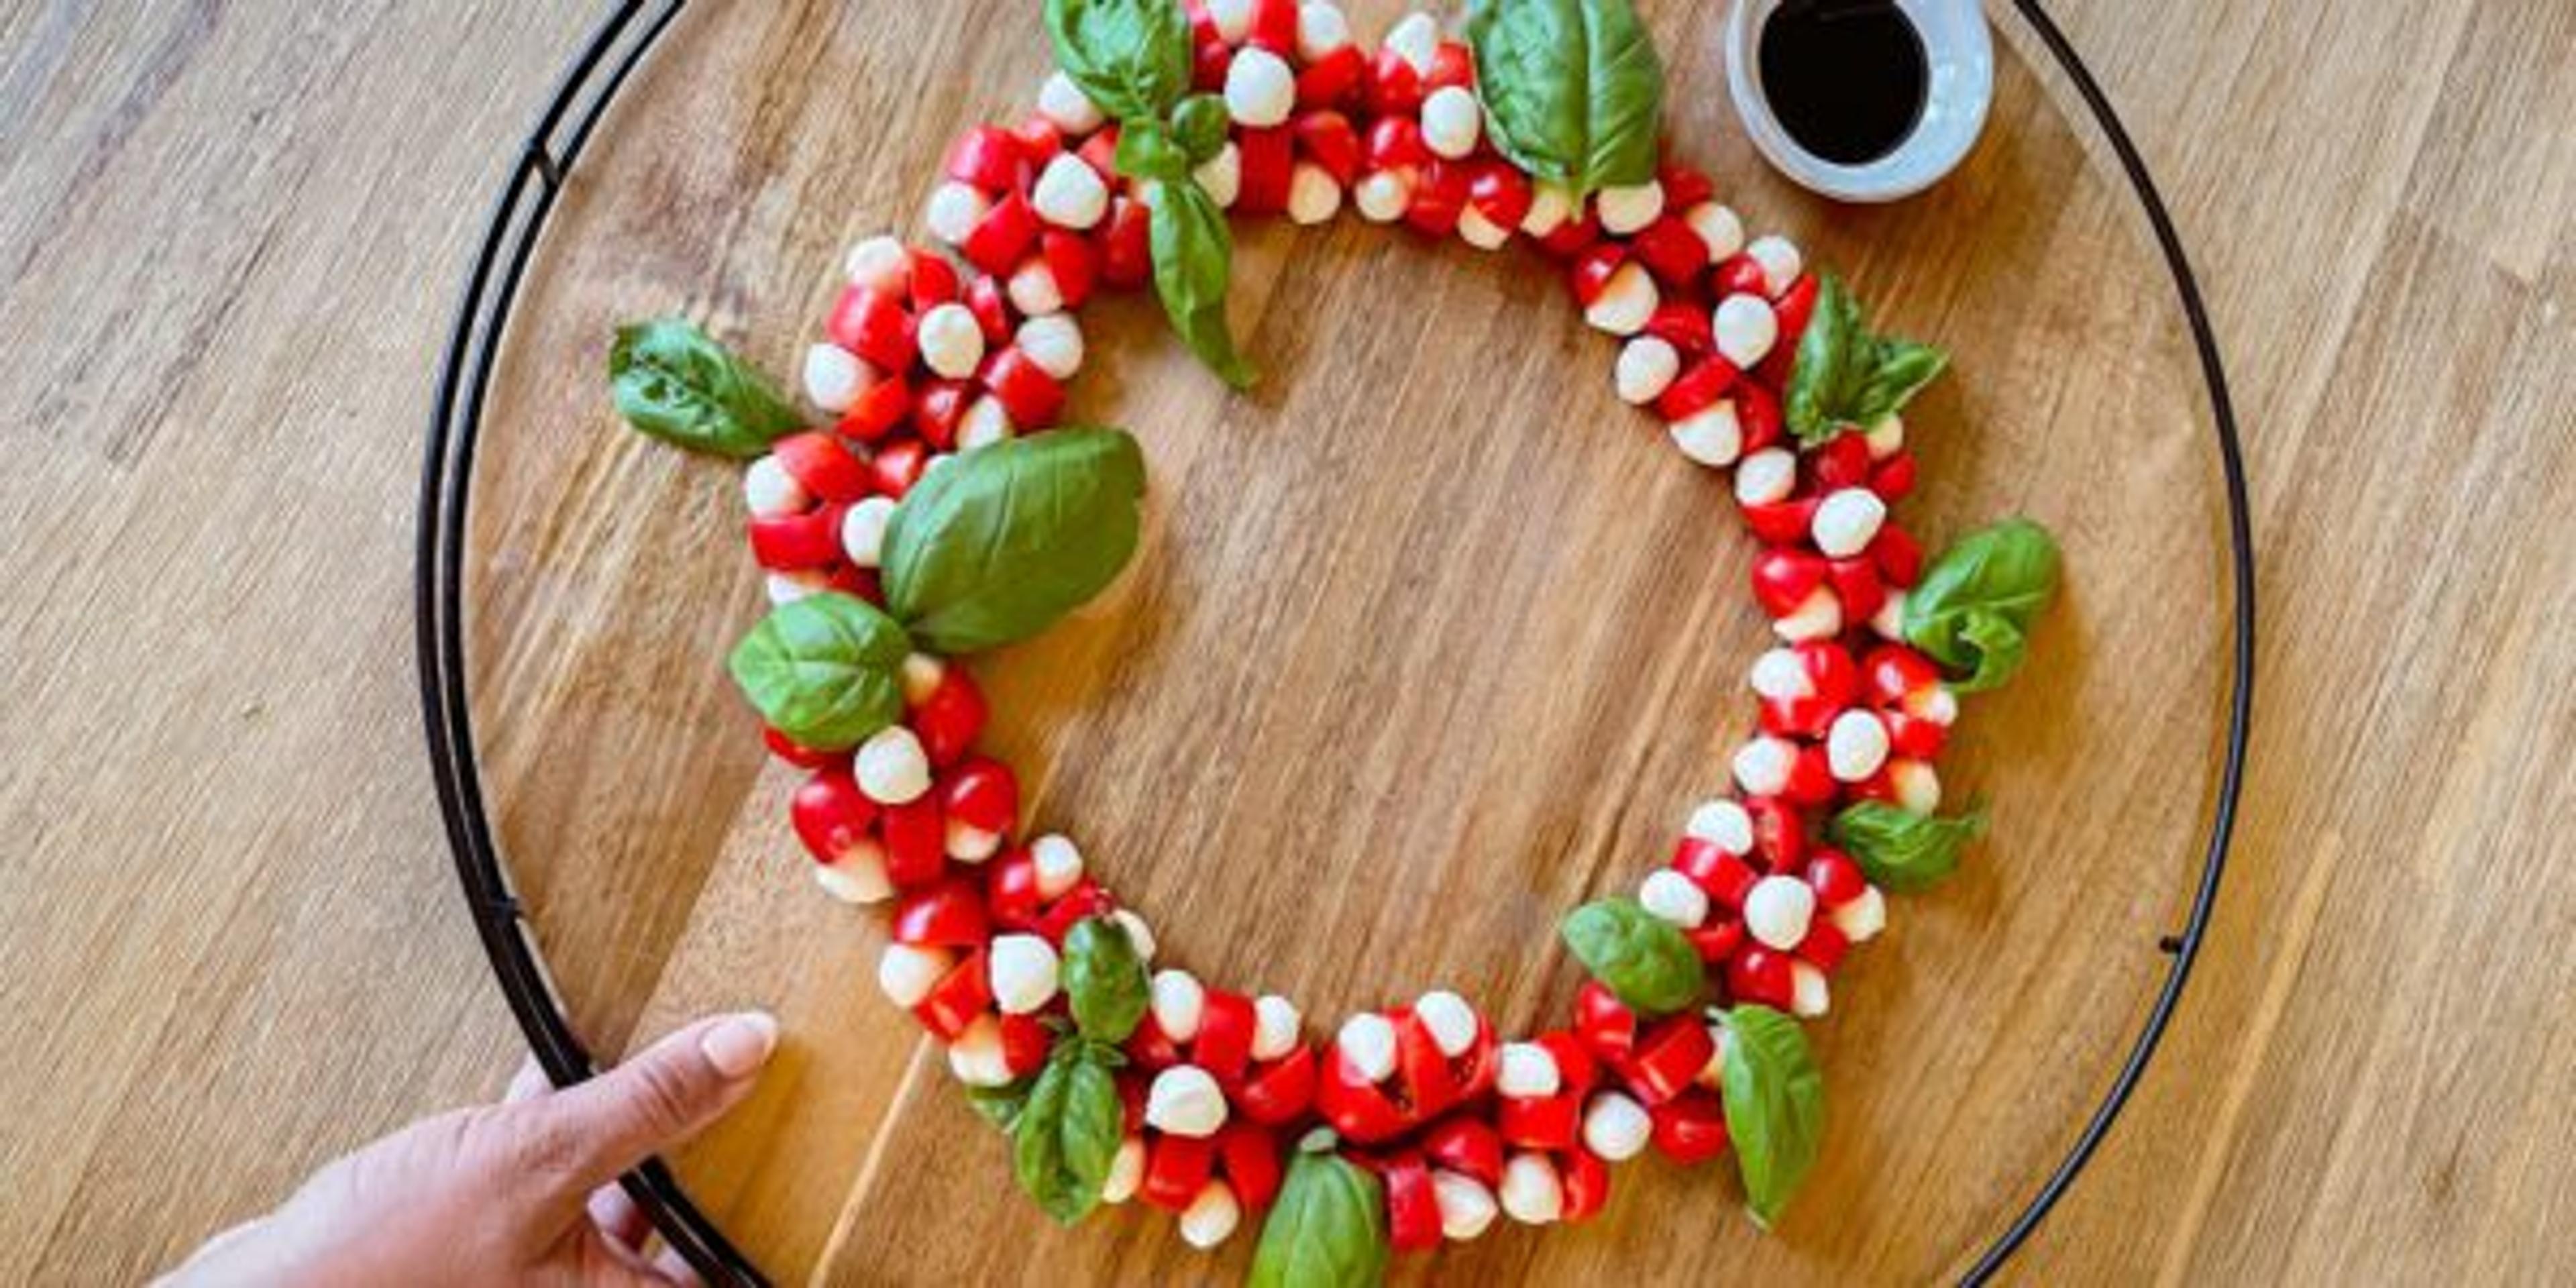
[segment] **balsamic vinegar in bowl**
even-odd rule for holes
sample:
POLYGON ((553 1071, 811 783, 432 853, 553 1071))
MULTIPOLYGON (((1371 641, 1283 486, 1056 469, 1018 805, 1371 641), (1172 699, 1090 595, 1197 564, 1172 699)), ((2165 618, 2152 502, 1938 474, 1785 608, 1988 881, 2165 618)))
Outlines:
POLYGON ((1799 146, 1821 159, 1846 166, 1878 161, 1902 145, 1922 120, 1929 84, 1929 60, 1921 34, 1895 0, 1787 0, 1762 25, 1758 44, 1761 90, 1782 127, 1799 146))

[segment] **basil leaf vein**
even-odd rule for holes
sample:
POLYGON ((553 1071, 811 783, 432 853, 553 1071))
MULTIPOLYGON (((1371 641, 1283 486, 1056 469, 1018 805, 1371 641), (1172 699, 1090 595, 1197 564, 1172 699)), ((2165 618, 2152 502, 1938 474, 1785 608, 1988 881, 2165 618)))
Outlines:
POLYGON ((737 685, 770 726, 801 745, 822 751, 851 747, 897 720, 904 712, 900 667, 913 646, 900 626, 865 601, 837 592, 824 592, 774 608, 732 651, 727 666, 737 685))
POLYGON ((802 420, 769 381, 686 318, 668 317, 620 327, 608 356, 613 395, 618 412, 637 431, 686 449, 742 459, 762 454, 775 439, 802 429, 802 420))
POLYGON ((1825 1118, 1824 1083, 1802 1030, 1792 1018, 1767 1007, 1745 1003, 1724 1014, 1727 1031, 1722 1070, 1722 1101, 1731 1143, 1755 1221, 1767 1228, 1811 1171, 1820 1154, 1825 1118))
POLYGON ((881 572, 890 609, 921 644, 943 654, 973 653, 1030 637, 1097 595, 1125 567, 1139 540, 1144 470, 1141 453, 1132 437, 1114 429, 1064 428, 958 454, 919 481, 887 523, 881 572))
POLYGON ((1589 972, 1628 1006, 1648 1016, 1679 1012, 1696 1000, 1704 983, 1703 968, 1695 950, 1679 929, 1649 912, 1633 899, 1620 897, 1590 902, 1568 916, 1560 929, 1563 939, 1589 972))

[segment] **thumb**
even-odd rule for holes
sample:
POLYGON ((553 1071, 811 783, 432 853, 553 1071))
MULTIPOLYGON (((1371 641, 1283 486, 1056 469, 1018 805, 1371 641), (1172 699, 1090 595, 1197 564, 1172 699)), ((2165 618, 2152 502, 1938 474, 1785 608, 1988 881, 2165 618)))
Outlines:
POLYGON ((746 1096, 777 1045, 778 1025, 770 1014, 755 1011, 710 1017, 668 1034, 620 1066, 524 1106, 531 1137, 543 1142, 575 1194, 584 1194, 701 1131, 746 1096))

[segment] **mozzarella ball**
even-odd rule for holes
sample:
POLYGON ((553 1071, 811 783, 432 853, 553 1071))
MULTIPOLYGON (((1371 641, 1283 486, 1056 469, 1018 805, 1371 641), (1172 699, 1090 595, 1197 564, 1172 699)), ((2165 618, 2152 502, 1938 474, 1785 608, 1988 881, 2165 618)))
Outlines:
POLYGON ((1189 972, 1175 968, 1154 973, 1149 984, 1151 1014, 1157 1027, 1165 1036, 1178 1043, 1188 1043, 1197 1036, 1204 1016, 1206 997, 1204 986, 1189 972))
POLYGON ((1787 648, 1773 648, 1760 655, 1750 670, 1749 685, 1759 696, 1776 701, 1790 701, 1813 696, 1814 687, 1805 665, 1795 651, 1787 648))
POLYGON ((1297 1007, 1286 998, 1275 995, 1263 995, 1255 1000, 1255 1029, 1250 1051, 1251 1057, 1258 1062, 1283 1058, 1295 1050, 1301 1035, 1302 1017, 1297 1007))
POLYGON ((1740 504, 1748 506, 1772 504, 1786 499, 1794 490, 1797 474, 1797 462, 1793 452, 1781 447, 1767 447, 1747 455, 1737 468, 1734 483, 1736 497, 1740 504))
POLYGON ((920 316, 916 329, 918 347, 923 362, 937 375, 952 379, 965 379, 973 376, 984 356, 985 342, 981 327, 971 310, 962 304, 952 302, 936 305, 920 316))
POLYGON ((1256 0, 1206 0, 1204 7, 1219 37, 1229 45, 1240 45, 1250 34, 1256 0))
POLYGON ((753 461, 745 472, 743 482, 744 497, 750 513, 757 518, 787 517, 802 513, 811 506, 813 499, 800 483, 772 456, 765 455, 753 461))
POLYGON ((1440 41, 1440 34, 1436 20, 1428 13, 1417 11, 1409 14, 1387 32, 1382 46, 1395 52, 1420 76, 1430 75, 1440 41))
POLYGON ((1739 802, 1726 798, 1716 798, 1703 803, 1694 810, 1686 825, 1686 835, 1708 842, 1727 854, 1741 856, 1750 852, 1755 844, 1751 816, 1739 802))
POLYGON ((1817 966, 1800 959, 1792 959, 1790 965, 1792 988, 1791 1013, 1801 1018, 1817 1018, 1829 1013, 1830 995, 1827 977, 1817 966))
POLYGON ((1928 815, 1937 811, 1942 799, 1941 787, 1935 768, 1928 762, 1914 758, 1892 761, 1886 768, 1898 805, 1915 813, 1928 815))
POLYGON ((1605 187, 1597 194, 1595 208, 1604 232, 1613 236, 1628 236, 1643 230, 1661 217, 1664 204, 1664 193, 1659 181, 1651 180, 1642 185, 1605 187))
POLYGON ((971 865, 983 863, 999 851, 1004 838, 999 833, 974 827, 952 816, 943 821, 943 850, 948 857, 960 863, 971 865))
POLYGON ((1771 874, 1758 880, 1746 895, 1742 912, 1747 932, 1760 943, 1783 952, 1794 949, 1806 938, 1817 905, 1813 889, 1799 878, 1771 874))
POLYGON ((1310 226, 1328 222, 1339 212, 1343 196, 1341 187, 1325 169, 1311 162, 1300 161, 1293 166, 1287 201, 1287 213, 1295 224, 1310 226))
POLYGON ((978 1015, 948 1047, 947 1056, 953 1075, 963 1084, 975 1087, 1000 1087, 1012 1081, 998 1020, 993 1014, 978 1015))
POLYGON ((1905 439, 1905 427, 1900 415, 1891 412, 1866 429, 1864 439, 1872 461, 1881 461, 1893 456, 1903 447, 1905 439))
POLYGON ((1890 749, 1890 739, 1885 723, 1876 713, 1865 710, 1849 710, 1836 717, 1828 731, 1827 752, 1830 771, 1838 781, 1857 784, 1874 776, 1886 762, 1890 749))
POLYGON ((976 397, 961 419, 956 432, 956 446, 959 451, 972 451, 1007 441, 1015 436, 1016 431, 999 399, 990 395, 976 397))
POLYGON ((1563 1208, 1561 1181, 1555 1168, 1543 1154, 1531 1152, 1514 1153, 1506 1163, 1499 1191, 1500 1206, 1517 1221, 1532 1225, 1549 1224, 1560 1219, 1563 1208))
POLYGON ((1481 138, 1482 108, 1472 92, 1460 86, 1445 86, 1428 94, 1421 108, 1421 134, 1425 145, 1434 155, 1451 160, 1461 160, 1472 154, 1481 138))
POLYGON ((1313 64, 1351 44, 1351 35, 1347 18, 1339 6, 1319 0, 1309 0, 1299 6, 1296 30, 1296 52, 1301 63, 1313 64))
POLYGON ((1445 1056, 1455 1058, 1463 1055, 1473 1047, 1479 1035, 1482 1024, 1471 1006, 1455 993, 1443 990, 1426 993, 1416 1000, 1413 1011, 1429 1033, 1437 1049, 1445 1056))
POLYGON ((880 955, 876 978, 882 991, 897 1007, 908 1009, 924 1001, 954 964, 946 950, 889 943, 880 955))
POLYGON ((1389 223, 1399 218, 1405 213, 1410 201, 1410 185, 1403 175, 1393 171, 1378 171, 1363 176, 1353 188, 1352 197, 1354 205, 1364 219, 1377 223, 1389 223))
POLYGON ((1784 640, 1793 643, 1827 639, 1839 634, 1843 628, 1840 601, 1830 587, 1818 586, 1790 613, 1772 622, 1775 633, 1784 640))
POLYGON ((1223 94, 1229 117, 1240 126, 1258 129, 1277 126, 1286 122, 1295 104, 1295 76, 1287 63, 1273 52, 1255 47, 1238 50, 1228 66, 1223 94))
POLYGON ((1060 70, 1050 74, 1042 84, 1037 99, 1037 112, 1070 137, 1088 135, 1105 124, 1105 115, 1067 75, 1060 70))
POLYGON ((1716 307, 1712 321, 1715 345, 1719 354, 1739 368, 1751 368, 1770 352, 1777 338, 1777 321, 1773 310, 1765 300, 1746 294, 1727 295, 1716 307))
POLYGON ((1512 230, 1492 222, 1482 210, 1471 204, 1461 209, 1457 229, 1461 239, 1478 250, 1495 251, 1509 243, 1512 230))
POLYGON ((1015 344, 1039 369, 1060 382, 1071 379, 1080 369, 1085 356, 1084 342, 1079 325, 1070 315, 1059 313, 1027 318, 1015 333, 1015 344))
POLYGON ((1236 144, 1230 141, 1221 146, 1217 152, 1193 169, 1192 177, 1215 205, 1222 209, 1231 207, 1238 199, 1240 188, 1240 151, 1236 144))
POLYGON ((1659 292, 1651 276, 1641 264, 1630 262, 1619 265, 1584 314, 1586 322, 1596 329, 1617 336, 1631 336, 1642 330, 1660 303, 1659 292))
POLYGON ((1667 340, 1650 335, 1641 335, 1626 341, 1617 359, 1614 376, 1617 397, 1628 404, 1642 406, 1654 402, 1679 375, 1681 366, 1680 354, 1667 340))
POLYGON ((1029 850, 1040 899, 1050 902, 1068 892, 1078 884, 1084 872, 1084 863, 1078 848, 1067 838, 1054 833, 1037 838, 1030 845, 1029 850))
POLYGON ((1599 1092, 1589 1100, 1582 1123, 1581 1134, 1585 1147, 1609 1163, 1623 1162, 1642 1153, 1651 1139, 1652 1125, 1649 1113, 1638 1101, 1620 1091, 1599 1092))
POLYGON ((1561 1071, 1553 1055, 1545 1047, 1525 1042, 1511 1042, 1501 1045, 1495 1087, 1501 1096, 1518 1099, 1532 1099, 1553 1096, 1562 1088, 1561 1071))
POLYGON ((1060 286, 1053 271, 1043 259, 1032 257, 1011 273, 1006 285, 1007 297, 1013 309, 1026 318, 1056 314, 1064 309, 1065 303, 1060 286))
POLYGON ((881 565, 883 539, 888 525, 896 509, 893 499, 880 495, 867 497, 851 505, 843 514, 840 536, 844 552, 854 565, 864 568, 875 568, 881 565))
POLYGON ((809 402, 823 411, 837 413, 846 410, 868 383, 868 373, 859 357, 833 344, 819 343, 809 346, 804 357, 802 373, 804 389, 809 402))
POLYGON ((1733 463, 1741 450, 1742 430, 1735 404, 1732 399, 1723 399, 1669 426, 1669 435, 1676 448, 1688 459, 1711 468, 1722 468, 1733 463))
POLYGON ((882 845, 873 839, 860 839, 842 852, 832 864, 815 866, 815 879, 828 895, 841 902, 855 904, 875 904, 891 898, 893 888, 885 866, 885 854, 882 845))
POLYGON ((1115 1155, 1103 1188, 1102 1202, 1113 1205, 1124 1203, 1137 1193, 1146 1170, 1147 1154, 1142 1137, 1130 1135, 1123 1138, 1115 1155))
POLYGON ((1713 201, 1704 201, 1684 213, 1684 221, 1708 248, 1710 263, 1716 264, 1732 257, 1744 248, 1745 233, 1740 218, 1731 208, 1713 201))
POLYGON ((1047 939, 1037 935, 1015 933, 996 936, 989 945, 987 962, 991 991, 998 1009, 1006 1014, 1028 1014, 1043 1008, 1056 994, 1059 983, 1059 956, 1047 939))
POLYGON ((820 570, 807 569, 785 572, 768 573, 764 583, 766 595, 773 606, 782 606, 811 596, 831 588, 831 580, 828 574, 820 570))
POLYGON ((931 771, 924 747, 911 729, 899 724, 886 727, 862 742, 853 756, 853 775, 862 792, 872 800, 887 805, 905 804, 922 796, 931 787, 931 771))
POLYGON ((906 706, 916 707, 928 701, 946 677, 946 664, 934 655, 915 651, 906 655, 897 671, 906 706))
POLYGON ((1149 962, 1156 954, 1158 942, 1149 925, 1142 916, 1131 909, 1119 908, 1110 913, 1109 918, 1127 934, 1140 960, 1149 962))
POLYGON ((1651 914, 1682 929, 1697 928, 1705 919, 1709 910, 1709 897, 1696 883, 1678 871, 1663 869, 1650 874, 1641 884, 1638 902, 1651 914))
POLYGON ((1383 1016, 1372 1012, 1363 1012, 1353 1016, 1339 1029, 1335 1044, 1347 1068, 1363 1083, 1377 1083, 1394 1073, 1397 1056, 1397 1037, 1392 1023, 1383 1016))
POLYGON ((1847 558, 1859 555, 1875 539, 1886 517, 1886 505, 1874 492, 1861 486, 1837 489, 1823 498, 1811 519, 1811 534, 1819 551, 1831 558, 1847 558))
POLYGON ((1476 1179, 1446 1170, 1434 1170, 1432 1174, 1433 1193, 1443 1236, 1452 1241, 1463 1242, 1477 1238, 1490 1227, 1499 1211, 1495 1195, 1476 1179))
POLYGON ((1778 298, 1792 286, 1803 270, 1802 256, 1797 247, 1786 238, 1776 235, 1766 235, 1751 242, 1743 251, 1763 269, 1766 292, 1773 298, 1778 298))
POLYGON ((1782 739, 1766 735, 1752 738, 1736 752, 1732 762, 1732 768, 1738 784, 1750 796, 1771 796, 1779 794, 1786 786, 1793 771, 1796 755, 1793 745, 1782 739))
POLYGON ((852 286, 888 292, 901 292, 908 284, 911 259, 910 252, 892 236, 878 235, 856 242, 845 255, 844 268, 846 278, 852 286))
POLYGON ((1520 231, 1534 237, 1542 237, 1556 230, 1574 216, 1574 204, 1566 188, 1552 181, 1536 181, 1533 186, 1533 201, 1521 222, 1520 231))
POLYGON ((1875 885, 1865 887, 1862 894, 1829 911, 1828 918, 1849 942, 1858 943, 1874 938, 1884 930, 1886 922, 1885 899, 1875 885))
POLYGON ((1206 1070, 1190 1064, 1177 1064, 1156 1073, 1148 1092, 1145 1122, 1159 1131, 1199 1140, 1215 1135, 1223 1126, 1228 1115, 1228 1103, 1214 1078, 1206 1070))
POLYGON ((1886 594, 1884 601, 1869 619, 1868 624, 1873 631, 1883 638, 1895 642, 1904 642, 1903 626, 1907 594, 1903 589, 1891 589, 1886 594))
POLYGON ((1178 1223, 1181 1236, 1191 1247, 1204 1251, 1220 1246, 1238 1227, 1242 1211, 1233 1189, 1223 1179, 1213 1179, 1206 1182, 1180 1215, 1178 1223))
POLYGON ((990 210, 991 202, 978 188, 960 181, 949 180, 934 189, 925 207, 924 224, 931 235, 943 243, 954 246, 964 244, 990 210))
POLYGON ((1065 229, 1081 231, 1095 227, 1106 214, 1110 195, 1105 181, 1091 165, 1072 152, 1059 152, 1041 173, 1033 189, 1031 205, 1041 220, 1065 229))

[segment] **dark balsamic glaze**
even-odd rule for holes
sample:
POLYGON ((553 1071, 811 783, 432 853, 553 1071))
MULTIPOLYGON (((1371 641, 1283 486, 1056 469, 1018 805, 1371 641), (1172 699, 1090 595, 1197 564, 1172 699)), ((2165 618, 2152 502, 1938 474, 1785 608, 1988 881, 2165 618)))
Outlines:
POLYGON ((1785 131, 1803 148, 1825 161, 1848 165, 1865 164, 1890 154, 1912 133, 1921 117, 1928 91, 1929 63, 1920 34, 1893 0, 1788 0, 1770 15, 1759 36, 1759 60, 1764 94, 1785 131))

